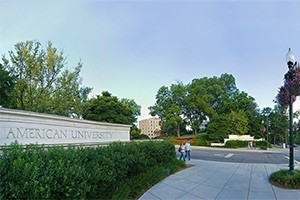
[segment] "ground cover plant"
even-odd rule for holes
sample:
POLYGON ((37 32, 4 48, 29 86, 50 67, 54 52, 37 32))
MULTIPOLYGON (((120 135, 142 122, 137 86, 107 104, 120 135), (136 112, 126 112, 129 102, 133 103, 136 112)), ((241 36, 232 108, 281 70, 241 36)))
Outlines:
POLYGON ((275 186, 287 189, 300 189, 300 170, 296 169, 292 175, 289 171, 290 170, 284 169, 283 169, 276 172, 272 173, 269 179, 269 182, 275 186))
POLYGON ((94 148, 87 148, 72 146, 66 148, 57 146, 45 149, 43 146, 32 145, 22 146, 15 143, 7 147, 3 148, 3 154, 0 159, 0 199, 134 199, 139 196, 149 188, 169 175, 186 166, 184 162, 177 160, 174 145, 169 142, 162 141, 160 142, 149 141, 147 142, 130 142, 126 143, 116 142, 106 147, 102 146, 94 148))

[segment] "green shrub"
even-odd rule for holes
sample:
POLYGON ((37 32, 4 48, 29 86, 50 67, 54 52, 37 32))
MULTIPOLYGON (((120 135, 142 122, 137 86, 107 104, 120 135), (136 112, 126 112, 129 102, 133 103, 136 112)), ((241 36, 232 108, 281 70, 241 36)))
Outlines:
POLYGON ((230 140, 226 142, 225 145, 226 148, 240 148, 247 147, 248 145, 248 141, 234 140, 230 140))
MULTIPOLYGON (((104 199, 121 198, 125 199, 140 192, 141 188, 137 186, 126 186, 133 180, 138 180, 143 176, 153 176, 154 180, 149 183, 151 184, 156 181, 155 174, 151 171, 157 168, 163 171, 167 168, 171 168, 174 172, 180 165, 176 158, 176 154, 174 150, 174 145, 169 142, 129 142, 125 143, 117 142, 110 145, 108 147, 86 148, 71 146, 66 148, 57 146, 46 149, 42 146, 32 145, 22 146, 14 143, 4 148, 0 161, 0 199, 104 199)), ((159 180, 167 175, 158 177, 159 180)), ((142 187, 145 184, 141 183, 142 187)))
MULTIPOLYGON (((226 142, 225 147, 228 148, 241 148, 248 147, 248 143, 249 141, 234 140, 230 140, 226 142)), ((270 144, 265 141, 255 141, 255 147, 253 148, 260 149, 266 150, 267 148, 267 144, 268 146, 268 148, 272 148, 271 144, 270 144)))
POLYGON ((171 162, 167 164, 159 165, 153 167, 148 170, 143 172, 137 176, 133 177, 129 180, 127 180, 121 181, 116 190, 114 194, 113 199, 136 199, 154 185, 159 182, 165 178, 170 174, 168 173, 173 173, 177 172, 180 168, 182 168, 186 167, 185 163, 181 160, 176 159, 171 162))
POLYGON ((272 146, 269 142, 268 144, 267 141, 256 141, 256 147, 260 149, 266 150, 268 148, 272 148, 272 146))
POLYGON ((207 133, 199 133, 201 134, 197 134, 197 135, 193 141, 192 145, 199 146, 210 146, 209 137, 207 133))
POLYGON ((270 183, 283 188, 294 189, 300 189, 300 170, 296 169, 294 172, 294 174, 290 174, 289 170, 285 169, 283 169, 276 172, 272 173, 269 179, 270 183))

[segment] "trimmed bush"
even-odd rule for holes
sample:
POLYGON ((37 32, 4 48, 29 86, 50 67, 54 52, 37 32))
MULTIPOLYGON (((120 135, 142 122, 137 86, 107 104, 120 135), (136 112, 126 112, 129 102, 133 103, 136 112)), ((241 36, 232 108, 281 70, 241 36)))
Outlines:
POLYGON ((248 145, 248 141, 234 140, 230 140, 226 142, 225 147, 228 148, 238 148, 247 147, 248 145))
MULTIPOLYGON (((248 143, 249 141, 234 140, 230 140, 226 142, 225 147, 226 148, 241 148, 248 147, 248 143)), ((268 148, 272 148, 271 144, 270 144, 265 141, 255 141, 255 148, 258 149, 262 149, 266 150, 267 148, 267 144, 268 146, 268 148)))
MULTIPOLYGON (((164 174, 164 176, 158 176, 160 180, 166 176, 166 168, 176 168, 183 163, 178 163, 174 149, 174 145, 169 142, 150 142, 131 142, 125 143, 117 142, 105 147, 101 146, 94 148, 87 148, 71 146, 66 148, 57 146, 45 149, 43 146, 32 145, 28 145, 24 147, 15 143, 4 148, 0 161, 0 199, 89 199, 136 198, 132 195, 139 193, 135 188, 139 189, 137 186, 133 187, 134 183, 133 180, 137 180, 142 176, 148 176, 152 170, 160 170, 159 174, 164 174), (132 182, 131 187, 126 184, 132 182)), ((150 182, 155 184, 156 179, 150 182)))

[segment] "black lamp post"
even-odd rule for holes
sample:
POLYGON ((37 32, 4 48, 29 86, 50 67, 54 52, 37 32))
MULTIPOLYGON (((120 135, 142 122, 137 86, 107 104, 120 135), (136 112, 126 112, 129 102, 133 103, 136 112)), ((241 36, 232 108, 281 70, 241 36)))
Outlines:
POLYGON ((269 134, 269 129, 268 131, 269 122, 269 118, 268 120, 269 114, 267 114, 267 118, 266 127, 267 141, 267 151, 268 149, 268 144, 269 138, 268 140, 269 134))
MULTIPOLYGON (((289 164, 289 170, 290 174, 294 174, 294 151, 293 147, 294 143, 293 140, 293 104, 291 88, 288 88, 289 94, 289 135, 290 139, 289 144, 290 153, 289 164)), ((295 58, 290 48, 286 56, 286 61, 289 69, 287 73, 285 75, 285 79, 287 80, 291 80, 294 78, 295 74, 295 67, 297 63, 295 60, 295 58)))
MULTIPOLYGON (((266 128, 264 127, 261 128, 261 130, 262 132, 267 134, 267 137, 266 142, 267 140, 266 145, 266 150, 268 150, 268 124, 267 124, 266 128)), ((262 120, 262 124, 264 125, 264 120, 262 120)), ((268 119, 267 118, 267 123, 268 123, 268 119)))

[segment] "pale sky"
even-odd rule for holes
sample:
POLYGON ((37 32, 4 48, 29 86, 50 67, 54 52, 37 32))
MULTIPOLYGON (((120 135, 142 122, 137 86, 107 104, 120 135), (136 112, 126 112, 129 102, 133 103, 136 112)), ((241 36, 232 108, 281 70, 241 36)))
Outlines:
POLYGON ((64 51, 68 62, 67 68, 73 68, 80 59, 84 66, 81 73, 84 86, 92 87, 94 96, 104 91, 108 91, 119 98, 133 99, 136 103, 142 106, 140 119, 150 118, 148 107, 154 105, 157 92, 161 86, 168 86, 179 81, 185 84, 189 83, 195 78, 218 76, 224 73, 232 74, 236 80, 237 87, 254 98, 260 109, 274 106, 273 100, 277 94, 279 88, 283 83, 283 77, 287 70, 285 59, 288 48, 292 48, 296 58, 300 59, 300 1, 293 1, 252 0, 245 1, 189 0, 143 0, 137 1, 122 0, 116 1, 110 0, 53 0, 49 1, 39 0, 0 0, 0 54, 8 56, 8 50, 13 50, 16 43, 31 40, 36 40, 46 46, 47 42, 51 41, 54 47, 64 51))

